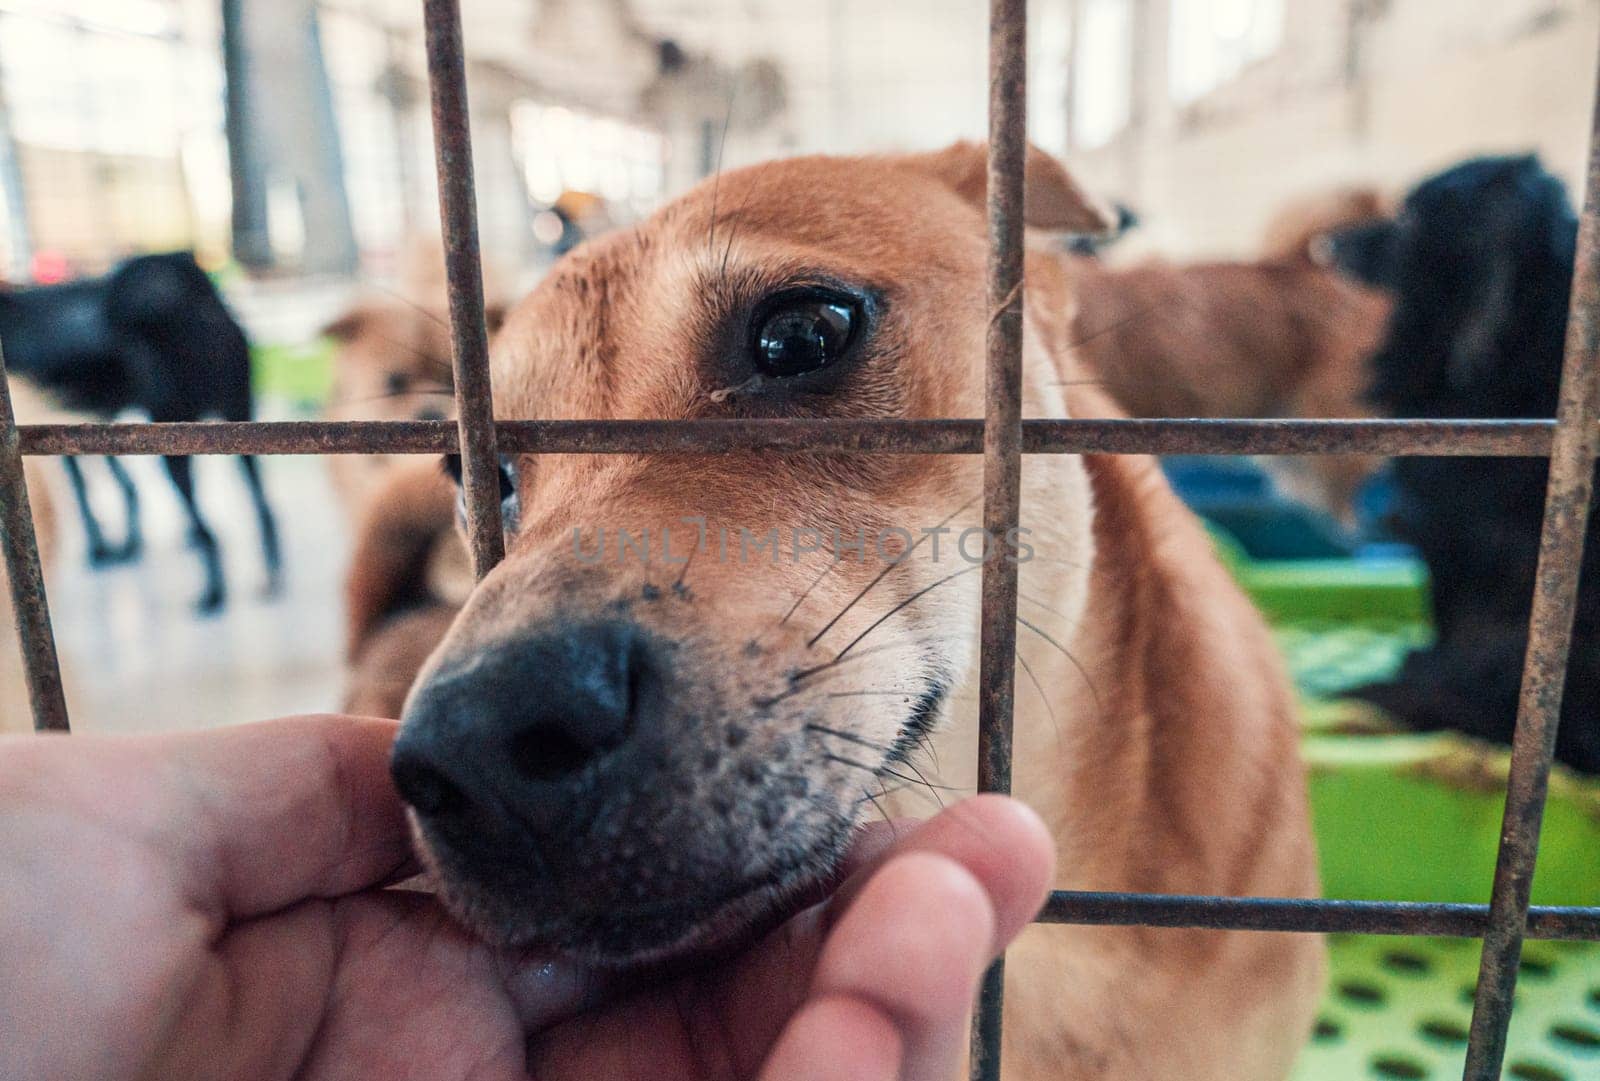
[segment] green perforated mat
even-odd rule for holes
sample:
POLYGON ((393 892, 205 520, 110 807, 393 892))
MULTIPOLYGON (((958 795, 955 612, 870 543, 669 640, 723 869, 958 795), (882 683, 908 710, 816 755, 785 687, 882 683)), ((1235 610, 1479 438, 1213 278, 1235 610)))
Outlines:
MULTIPOLYGON (((1461 1076, 1479 953, 1476 940, 1331 936, 1330 944, 1333 974, 1312 1042, 1302 1055, 1294 1081, 1454 1081, 1461 1076)), ((1519 1081, 1593 1081, 1600 1076, 1600 948, 1592 943, 1530 943, 1526 949, 1509 1036, 1504 1076, 1519 1081)))
MULTIPOLYGON (((1352 899, 1486 902, 1492 878, 1508 754, 1450 734, 1400 733, 1369 708, 1336 697, 1342 691, 1391 675, 1407 651, 1427 641, 1425 575, 1414 563, 1253 564, 1223 538, 1223 556, 1268 617, 1305 704, 1305 752, 1325 895, 1352 899)), ((1314 1036, 1293 1073, 1293 1081, 1453 1081, 1461 1075, 1479 955, 1478 940, 1331 936, 1329 988, 1314 1036)), ((1600 944, 1532 942, 1527 945, 1510 1033, 1505 1076, 1516 1081, 1600 1081, 1600 944)), ((1554 771, 1533 890, 1535 904, 1600 905, 1600 782, 1554 771)))

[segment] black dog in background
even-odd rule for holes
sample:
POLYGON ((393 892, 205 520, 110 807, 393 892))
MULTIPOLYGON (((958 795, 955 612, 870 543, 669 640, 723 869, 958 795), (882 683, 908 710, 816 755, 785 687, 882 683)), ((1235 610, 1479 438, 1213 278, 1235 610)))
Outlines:
MULTIPOLYGON (((128 408, 140 410, 156 422, 192 421, 212 417, 241 422, 253 417, 249 344, 244 333, 190 252, 132 257, 104 277, 59 285, 0 290, 0 343, 9 372, 29 380, 66 409, 109 420, 128 408)), ((225 599, 225 582, 217 544, 196 503, 189 457, 168 455, 164 462, 189 514, 191 541, 200 553, 206 581, 196 607, 204 613, 219 610, 225 599)), ((270 593, 280 584, 280 555, 275 521, 265 497, 254 457, 239 457, 258 518, 270 593)), ((92 542, 99 533, 76 475, 74 481, 92 542)), ((137 545, 137 505, 129 498, 129 539, 137 545)), ((132 486, 119 476, 126 495, 132 486)))
MULTIPOLYGON (((1369 400, 1388 416, 1400 418, 1551 418, 1556 412, 1578 223, 1562 183, 1530 156, 1473 159, 1428 180, 1411 192, 1396 218, 1331 236, 1328 253, 1338 266, 1393 293, 1396 303, 1385 342, 1373 358, 1369 400)), ((1454 729, 1506 744, 1513 733, 1540 537, 1548 464, 1543 458, 1401 457, 1393 461, 1395 534, 1416 547, 1430 570, 1436 644, 1410 654, 1394 680, 1353 691, 1417 729, 1454 729)), ((1556 756, 1578 769, 1600 773, 1600 520, 1591 518, 1556 756)))

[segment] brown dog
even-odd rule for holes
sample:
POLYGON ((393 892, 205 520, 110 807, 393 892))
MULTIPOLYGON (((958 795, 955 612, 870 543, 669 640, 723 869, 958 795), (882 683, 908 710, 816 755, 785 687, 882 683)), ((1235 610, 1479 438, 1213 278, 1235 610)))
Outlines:
MULTIPOLYGON (((1268 228, 1265 257, 1255 262, 1212 262, 1181 265, 1153 262, 1117 270, 1088 259, 1071 263, 1072 286, 1080 304, 1074 331, 1078 353, 1124 409, 1141 417, 1358 418, 1372 415, 1362 398, 1367 382, 1366 362, 1382 339, 1391 304, 1385 296, 1313 261, 1317 238, 1334 228, 1381 216, 1382 202, 1371 190, 1351 189, 1288 205, 1268 228)), ((1353 496, 1379 460, 1364 456, 1344 455, 1275 462, 1295 493, 1349 523, 1354 519, 1353 496)))
MULTIPOLYGON (((446 419, 454 415, 450 336, 443 305, 428 307, 387 299, 362 301, 322 331, 335 342, 333 393, 324 415, 333 420, 391 420, 446 419)), ((327 460, 337 494, 352 514, 358 514, 389 471, 404 459, 397 455, 340 455, 327 460)))
MULTIPOLYGON (((346 712, 395 718, 422 662, 438 642, 472 580, 465 547, 455 529, 455 491, 436 464, 401 455, 345 455, 327 460, 336 491, 356 524, 356 544, 346 582, 347 632, 346 712)), ((401 288, 393 298, 363 300, 323 330, 336 343, 334 390, 325 415, 336 420, 448 419, 456 414, 442 253, 436 243, 412 242, 406 248, 401 288)), ((504 319, 504 304, 491 299, 485 314, 492 333, 504 319)), ((492 268, 485 266, 486 288, 498 295, 492 268)))
MULTIPOLYGON (((508 472, 509 556, 474 592, 409 699, 393 771, 416 816, 420 845, 453 910, 485 935, 622 966, 698 956, 748 934, 829 873, 886 779, 907 775, 920 737, 934 738, 950 784, 971 784, 980 537, 981 463, 975 456, 569 455, 520 458, 508 472), (832 555, 799 556, 821 536, 832 555)), ((966 143, 935 154, 871 158, 799 158, 731 173, 695 189, 637 228, 576 250, 513 313, 495 348, 496 409, 504 418, 969 417, 984 414, 984 150, 966 143)), ((1291 693, 1263 623, 1214 558, 1202 530, 1145 457, 1040 455, 1024 463, 1023 537, 991 540, 1020 562, 1022 609, 1015 787, 1056 832, 1063 888, 1311 897, 1317 884, 1291 693)), ((1008 1078, 1276 1079, 1284 1077, 1309 1026, 1323 971, 1315 936, 1039 926, 1021 938, 1008 959, 1008 1078)), ((1028 255, 1024 409, 1032 416, 1110 415, 1099 389, 1081 385, 1072 352, 1075 278, 1049 253, 1028 255)), ((1055 162, 1037 153, 1028 162, 1028 222, 1039 230, 1096 231, 1107 221, 1055 162)))
POLYGON ((343 712, 396 719, 421 666, 442 638, 474 582, 468 557, 456 528, 457 489, 434 460, 410 459, 385 471, 357 523, 356 540, 345 585, 347 670, 343 712))
MULTIPOLYGON (((403 248, 398 287, 392 294, 361 300, 321 331, 335 343, 334 385, 325 416, 337 420, 439 420, 454 417, 452 354, 449 326, 443 251, 436 239, 413 238, 403 248)), ((328 459, 336 490, 352 516, 358 515, 389 469, 405 461, 404 456, 346 455, 328 459)), ((499 273, 489 264, 483 265, 487 324, 493 334, 506 315, 499 273)))

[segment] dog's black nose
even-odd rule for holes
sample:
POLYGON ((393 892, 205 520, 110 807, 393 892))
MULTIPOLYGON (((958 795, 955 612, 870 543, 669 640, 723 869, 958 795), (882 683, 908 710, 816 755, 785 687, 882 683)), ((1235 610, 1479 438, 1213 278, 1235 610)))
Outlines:
POLYGON ((625 754, 653 679, 648 644, 630 623, 610 622, 566 626, 541 636, 505 642, 445 669, 420 689, 406 710, 405 724, 393 751, 392 774, 402 797, 427 819, 491 828, 516 822, 535 826, 559 814, 593 777, 625 754))

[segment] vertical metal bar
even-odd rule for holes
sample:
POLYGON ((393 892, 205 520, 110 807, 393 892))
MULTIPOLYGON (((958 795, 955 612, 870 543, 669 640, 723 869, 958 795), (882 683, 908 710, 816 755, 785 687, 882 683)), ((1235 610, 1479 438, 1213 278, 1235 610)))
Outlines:
POLYGON ((1529 634, 1496 871, 1464 1071, 1464 1081, 1494 1081, 1500 1077, 1527 916, 1551 762, 1560 714, 1591 503, 1600 420, 1600 92, 1597 88, 1585 201, 1578 246, 1556 432, 1552 452, 1529 634))
MULTIPOLYGON (((987 191, 989 224, 986 385, 987 408, 984 435, 984 525, 988 541, 982 577, 982 621, 980 654, 978 786, 981 791, 1010 792, 1011 778, 1018 570, 1012 547, 1020 511, 1024 231, 1026 20, 1026 0, 990 0, 990 87, 987 191)), ((997 1081, 1000 1075, 1004 969, 1003 956, 985 974, 973 1023, 971 1077, 977 1081, 997 1081)))
POLYGON ((455 388, 469 540, 475 573, 481 580, 504 556, 504 545, 498 460, 488 359, 488 345, 476 211, 469 115, 459 0, 424 0, 425 33, 440 206, 449 298, 455 388))
POLYGON ((69 725, 28 492, 3 355, 0 355, 0 538, 24 664, 24 670, 35 730, 68 731, 69 725))

